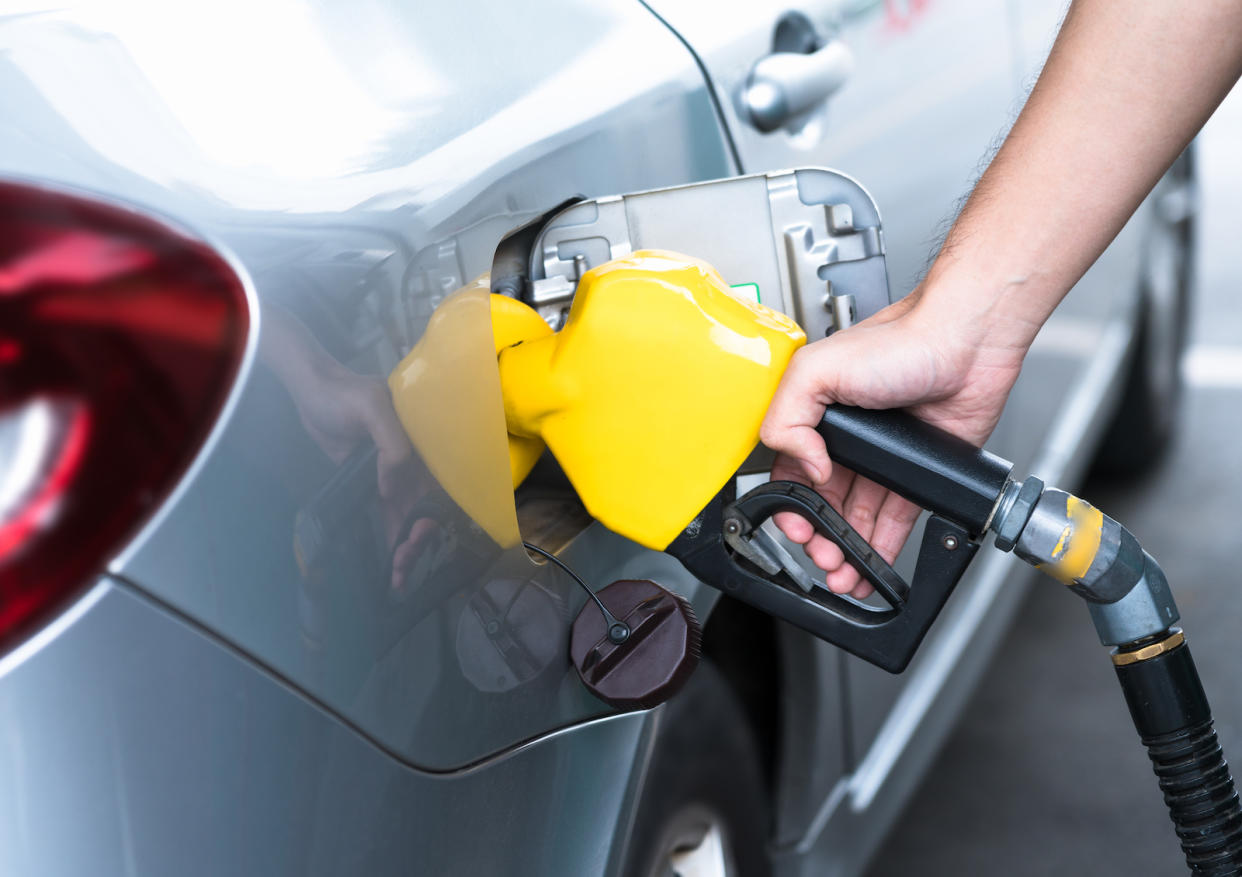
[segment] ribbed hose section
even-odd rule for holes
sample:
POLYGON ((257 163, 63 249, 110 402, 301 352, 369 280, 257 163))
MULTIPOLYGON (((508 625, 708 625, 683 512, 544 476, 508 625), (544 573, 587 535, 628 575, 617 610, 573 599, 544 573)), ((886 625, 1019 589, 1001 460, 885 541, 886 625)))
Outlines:
POLYGON ((1242 875, 1242 808, 1214 729, 1210 708, 1189 649, 1178 631, 1166 631, 1165 643, 1173 643, 1172 649, 1156 655, 1127 661, 1126 648, 1114 657, 1115 669, 1135 725, 1151 759, 1172 820, 1192 874, 1231 877, 1242 875))
POLYGON ((1242 874, 1242 806, 1210 719, 1186 730, 1143 738, 1188 864, 1192 874, 1214 877, 1235 877, 1242 874))

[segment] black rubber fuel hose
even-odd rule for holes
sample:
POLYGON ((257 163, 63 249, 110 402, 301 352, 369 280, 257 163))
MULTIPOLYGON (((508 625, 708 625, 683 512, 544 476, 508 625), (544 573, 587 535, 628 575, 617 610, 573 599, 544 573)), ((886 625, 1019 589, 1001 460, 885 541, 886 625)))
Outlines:
POLYGON ((1160 655, 1114 667, 1135 725, 1146 747, 1192 875, 1219 877, 1242 875, 1242 806, 1215 733, 1210 708, 1188 647, 1183 643, 1160 655))

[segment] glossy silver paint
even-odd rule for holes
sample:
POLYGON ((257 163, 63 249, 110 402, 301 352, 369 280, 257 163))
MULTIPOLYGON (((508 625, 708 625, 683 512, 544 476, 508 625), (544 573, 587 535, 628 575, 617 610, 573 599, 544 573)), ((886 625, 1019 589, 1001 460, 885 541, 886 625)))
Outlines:
POLYGON ((599 720, 494 758, 469 771, 438 775, 412 770, 214 636, 178 618, 126 585, 104 579, 97 584, 62 628, 7 671, 0 689, 0 824, 4 874, 62 877, 145 874, 440 875, 605 873, 619 855, 617 826, 624 826, 651 715, 639 713, 599 720))
MULTIPOLYGON (((687 44, 637 1, 445 4, 244 2, 206 4, 32 3, 0 15, 0 172, 86 189, 168 217, 205 235, 233 258, 259 301, 253 358, 215 437, 174 497, 75 608, 0 663, 0 844, 19 873, 254 873, 617 874, 656 712, 610 718, 573 678, 562 639, 583 595, 516 549, 500 550, 436 494, 434 480, 414 455, 387 470, 363 466, 347 484, 319 561, 302 571, 292 549, 299 514, 318 506, 365 428, 345 417, 416 342, 444 296, 487 269, 503 234, 574 195, 598 196, 797 166, 832 165, 862 181, 881 207, 894 295, 915 284, 940 226, 1012 110, 1057 21, 1058 0, 898 4, 851 0, 650 3, 687 44), (791 10, 849 51, 854 64, 825 102, 763 135, 744 114, 745 89, 791 10), (513 601, 513 633, 533 658, 518 667, 502 659, 479 627, 481 605, 513 601), (438 525, 394 584, 392 557, 416 506, 438 525)), ((1021 596, 1009 557, 982 557, 904 677, 890 677, 792 630, 781 633, 781 705, 774 844, 780 874, 856 874, 889 827, 986 664, 1021 596)), ((993 446, 1024 469, 1066 486, 1081 473, 1111 403, 1132 331, 1140 214, 1040 337, 993 446)), ((716 597, 668 559, 583 522, 570 497, 497 483, 495 500, 597 586, 621 577, 651 577, 687 595, 706 618, 716 597)), ((491 358, 490 326, 476 325, 460 339, 467 356, 491 358)), ((499 408, 498 383, 478 387, 475 402, 499 408)), ((489 434, 493 465, 503 466, 504 434, 489 434)))
MULTIPOLYGON (((314 574, 302 575, 293 555, 294 522, 365 428, 339 414, 349 397, 370 389, 354 375, 385 376, 415 341, 442 296, 487 269, 502 233, 568 196, 648 187, 725 174, 730 170, 700 77, 681 45, 642 9, 617 2, 544 8, 564 25, 549 31, 540 15, 485 3, 422 9, 386 3, 271 7, 239 31, 222 7, 147 13, 90 4, 78 11, 50 11, 7 21, 6 101, 25 122, 5 142, 6 171, 77 185, 166 213, 212 237, 235 255, 259 297, 257 360, 244 376, 238 404, 189 484, 112 568, 271 667, 411 763, 442 769, 466 764, 553 728, 604 712, 561 663, 542 673, 581 598, 564 579, 534 567, 518 548, 501 552, 464 520, 444 520, 432 546, 399 585, 389 575, 395 519, 420 499, 430 480, 416 459, 382 503, 374 488, 346 508, 314 574), (497 601, 522 586, 524 626, 551 646, 520 679, 476 656, 469 598, 486 586, 497 601), (70 56, 73 66, 45 64, 45 58, 70 56)), ((482 322, 460 344, 491 359, 490 327, 482 322)), ((495 460, 507 459, 501 420, 490 444, 495 460)), ((512 506, 512 492, 498 483, 498 502, 512 506)), ((398 430, 391 408, 374 412, 398 430)))

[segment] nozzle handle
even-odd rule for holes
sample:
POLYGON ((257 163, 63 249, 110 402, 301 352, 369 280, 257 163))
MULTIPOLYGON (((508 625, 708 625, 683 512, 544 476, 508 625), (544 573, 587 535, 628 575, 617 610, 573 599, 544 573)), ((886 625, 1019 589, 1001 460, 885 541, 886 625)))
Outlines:
POLYGON ((945 518, 954 521, 975 536, 981 535, 1009 478, 1013 464, 901 410, 874 410, 836 404, 829 405, 817 430, 824 439, 831 459, 945 518))

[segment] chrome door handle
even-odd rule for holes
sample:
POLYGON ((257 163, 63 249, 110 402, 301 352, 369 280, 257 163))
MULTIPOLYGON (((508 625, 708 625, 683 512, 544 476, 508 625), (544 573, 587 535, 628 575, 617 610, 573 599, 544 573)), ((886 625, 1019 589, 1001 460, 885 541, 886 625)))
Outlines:
POLYGON ((842 41, 834 40, 811 54, 777 52, 760 59, 752 69, 743 93, 743 106, 749 122, 760 131, 766 133, 774 131, 792 119, 814 108, 829 97, 843 85, 853 68, 853 54, 842 41))

